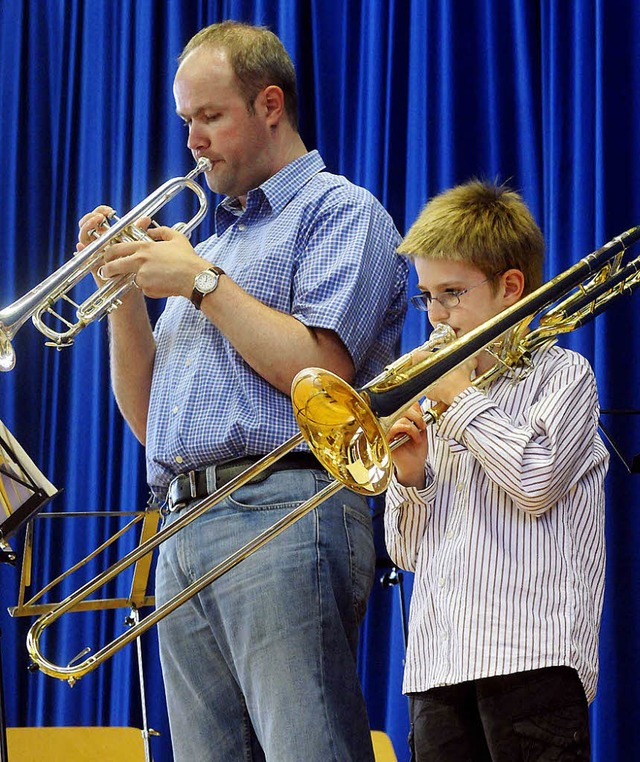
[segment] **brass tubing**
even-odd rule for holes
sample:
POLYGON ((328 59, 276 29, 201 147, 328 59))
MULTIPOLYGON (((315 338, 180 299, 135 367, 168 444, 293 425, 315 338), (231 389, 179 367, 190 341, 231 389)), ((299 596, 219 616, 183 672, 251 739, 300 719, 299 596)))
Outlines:
MULTIPOLYGON (((53 622, 47 620, 47 615, 38 619, 30 629, 27 636, 27 649, 33 661, 44 674, 66 681, 72 685, 83 676, 97 667, 122 648, 172 612, 207 586, 258 550, 333 494, 346 486, 340 482, 333 481, 309 499, 283 517, 225 559, 201 577, 118 637, 82 662, 65 667, 53 664, 42 655, 39 649, 39 640, 44 629, 53 622)), ((65 611, 64 601, 60 611, 56 613, 55 619, 65 611)))
MULTIPOLYGON (((107 230, 32 289, 0 312, 0 371, 11 371, 15 365, 15 354, 11 341, 22 325, 31 317, 36 328, 58 348, 72 344, 74 336, 91 321, 120 306, 120 296, 133 287, 133 275, 127 275, 109 280, 94 292, 78 309, 76 323, 71 323, 60 317, 70 330, 62 332, 55 331, 44 324, 42 318, 48 312, 55 314, 51 308, 60 299, 71 301, 67 296, 68 292, 101 262, 105 246, 123 239, 141 217, 151 217, 186 187, 198 197, 199 209, 187 223, 178 223, 173 227, 187 236, 200 223, 206 214, 208 205, 204 190, 193 178, 211 168, 211 162, 204 157, 199 159, 194 169, 184 177, 173 178, 167 181, 111 226, 107 230)), ((146 236, 145 231, 140 231, 141 236, 146 236)))
MULTIPOLYGON (((81 598, 82 588, 61 603, 59 609, 41 617, 32 625, 27 635, 27 650, 33 662, 47 675, 66 681, 72 686, 82 677, 90 672, 208 586, 272 540, 346 485, 335 480, 259 534, 210 570, 98 651, 83 661, 66 667, 54 664, 43 656, 39 647, 39 641, 43 631, 81 598)), ((166 529, 173 529, 180 521, 180 526, 163 536, 161 541, 166 539, 214 505, 255 475, 254 469, 269 458, 269 464, 274 461, 268 456, 219 490, 201 501, 166 529)), ((119 570, 127 567, 117 564, 101 576, 99 587, 114 575, 110 573, 117 565, 119 570)), ((406 442, 406 436, 391 443, 391 450, 406 442)), ((158 535, 145 545, 157 545, 158 535)), ((292 438, 296 441, 292 446, 302 440, 302 435, 292 438)))
MULTIPOLYGON (((170 524, 159 531, 156 535, 133 550, 102 573, 95 577, 59 603, 56 609, 40 616, 27 633, 27 649, 34 663, 47 674, 73 683, 79 677, 86 673, 84 666, 87 662, 94 663, 95 656, 72 668, 57 666, 47 660, 39 651, 39 640, 44 630, 66 612, 71 610, 93 592, 101 587, 163 542, 168 539, 226 497, 258 475, 304 440, 301 434, 297 434, 258 461, 218 490, 197 502, 170 524), (79 675, 74 675, 74 671, 81 671, 79 675)), ((124 641, 116 640, 124 645, 133 638, 129 637, 124 641)), ((109 650, 109 656, 115 651, 109 650)), ((126 635, 131 635, 131 629, 126 635)))

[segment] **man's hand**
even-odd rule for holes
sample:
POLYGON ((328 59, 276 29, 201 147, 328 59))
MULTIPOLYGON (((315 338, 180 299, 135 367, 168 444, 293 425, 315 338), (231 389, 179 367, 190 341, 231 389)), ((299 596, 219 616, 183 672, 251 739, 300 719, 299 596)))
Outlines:
MULTIPOLYGON (((186 236, 168 227, 147 228, 148 240, 112 244, 104 251, 104 262, 99 274, 104 278, 112 278, 129 273, 135 273, 135 284, 147 296, 154 298, 162 298, 170 296, 191 296, 195 275, 211 265, 208 261, 198 256, 186 236)), ((140 221, 141 228, 149 223, 148 218, 140 221)))
MULTIPOLYGON (((76 252, 79 253, 109 229, 109 225, 108 220, 114 211, 110 206, 102 205, 92 211, 84 215, 79 221, 79 231, 78 240, 76 244, 76 252)), ((92 270, 92 274, 98 286, 102 286, 106 280, 98 273, 103 262, 99 259, 96 265, 92 270)))

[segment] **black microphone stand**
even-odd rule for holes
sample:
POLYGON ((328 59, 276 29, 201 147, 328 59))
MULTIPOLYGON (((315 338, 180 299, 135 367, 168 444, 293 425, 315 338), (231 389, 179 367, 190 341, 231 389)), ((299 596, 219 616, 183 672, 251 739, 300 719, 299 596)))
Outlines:
MULTIPOLYGON (((622 452, 619 446, 605 427, 600 417, 599 427, 605 439, 615 454, 624 466, 629 474, 636 474, 640 473, 640 453, 633 456, 629 462, 622 452)), ((599 411, 601 415, 628 416, 640 415, 640 410, 630 409, 607 409, 599 411)))

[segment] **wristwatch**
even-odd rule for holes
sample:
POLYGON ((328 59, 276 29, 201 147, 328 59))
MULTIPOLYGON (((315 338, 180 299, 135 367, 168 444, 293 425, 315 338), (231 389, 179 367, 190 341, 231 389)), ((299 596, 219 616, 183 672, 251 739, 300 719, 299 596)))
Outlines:
POLYGON ((220 276, 224 274, 223 270, 216 266, 212 266, 196 274, 194 279, 193 290, 190 298, 196 309, 200 310, 203 297, 212 292, 217 288, 220 276))

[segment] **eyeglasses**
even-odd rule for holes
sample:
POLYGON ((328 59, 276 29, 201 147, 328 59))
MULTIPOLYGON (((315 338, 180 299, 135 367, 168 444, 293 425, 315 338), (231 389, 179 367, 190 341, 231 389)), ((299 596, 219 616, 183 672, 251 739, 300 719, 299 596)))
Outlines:
POLYGON ((472 286, 462 290, 449 290, 444 292, 437 296, 432 296, 429 292, 424 292, 411 296, 410 300, 413 306, 419 310, 425 312, 429 311, 434 301, 439 302, 442 307, 448 311, 458 306, 460 302, 460 298, 473 289, 488 282, 502 273, 495 273, 495 274, 472 286))

